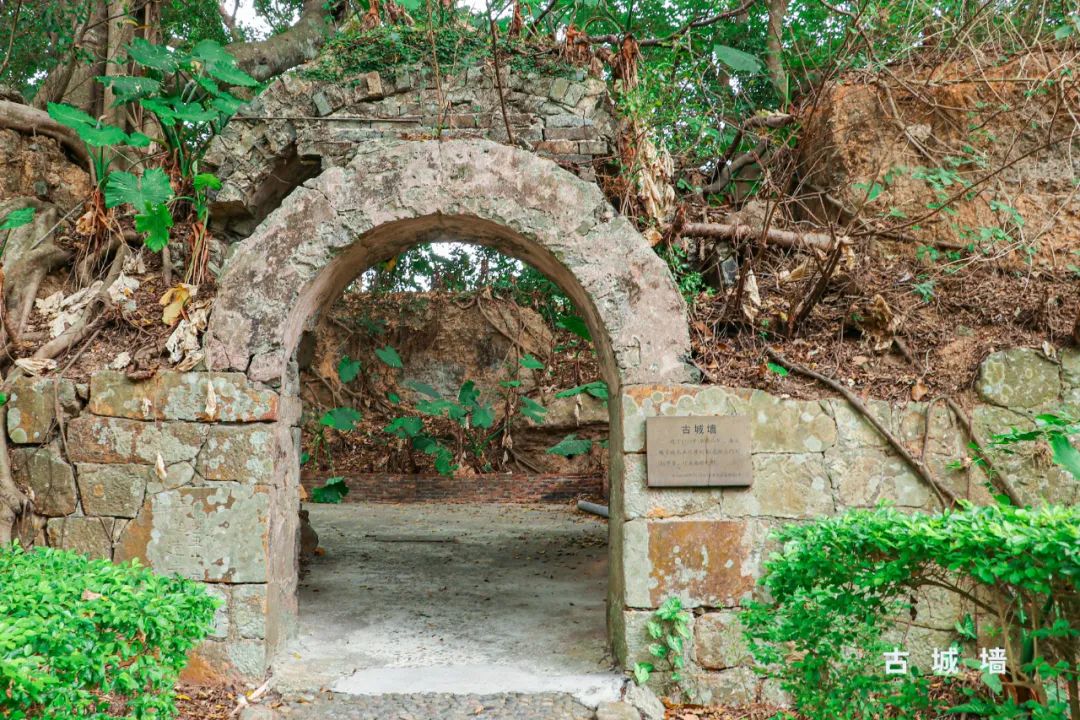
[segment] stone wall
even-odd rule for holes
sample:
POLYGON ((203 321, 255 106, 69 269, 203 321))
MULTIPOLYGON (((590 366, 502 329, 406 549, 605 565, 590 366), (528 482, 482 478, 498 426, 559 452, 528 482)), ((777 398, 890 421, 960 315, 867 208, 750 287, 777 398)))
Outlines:
MULTIPOLYGON (((650 659, 645 625, 653 610, 669 597, 678 596, 693 610, 693 642, 688 650, 691 672, 703 699, 746 702, 763 692, 766 699, 780 700, 777 690, 754 676, 736 616, 740 601, 757 596, 762 564, 772 550, 767 535, 778 526, 890 501, 902 510, 936 512, 942 508, 933 492, 905 465, 876 430, 843 399, 790 400, 757 390, 681 385, 641 385, 623 387, 622 438, 621 470, 614 469, 612 497, 624 503, 612 516, 623 517, 621 573, 625 580, 625 606, 617 622, 616 653, 625 667, 650 659), (647 488, 644 420, 661 415, 738 415, 750 422, 752 437, 753 485, 748 488, 647 488), (613 486, 621 472, 624 483, 621 494, 613 486)), ((1034 416, 1041 412, 1080 414, 1080 350, 1068 350, 1051 360, 1038 350, 1016 349, 993 354, 982 363, 971 420, 975 433, 983 443, 991 434, 1034 426, 1034 416)), ((982 504, 992 502, 981 470, 952 468, 950 463, 965 456, 970 437, 943 401, 897 406, 869 400, 869 410, 917 456, 922 455, 938 479, 960 497, 982 504)), ((1080 502, 1080 486, 1057 467, 1045 461, 1035 447, 1018 448, 1014 455, 991 451, 994 466, 1015 486, 1026 502, 1050 501, 1067 504, 1080 502)), ((915 604, 921 622, 948 629, 964 610, 949 597, 927 595, 915 604)), ((905 643, 916 654, 958 640, 949 632, 912 628, 905 643)))
MULTIPOLYGON (((225 602, 212 638, 197 652, 189 672, 194 676, 260 675, 289 633, 295 605, 298 409, 294 387, 273 389, 233 372, 164 373, 137 383, 116 372, 98 372, 87 386, 48 378, 20 379, 11 386, 7 428, 17 480, 32 491, 42 527, 36 542, 121 561, 136 558, 159 571, 202 581, 225 602)), ((627 667, 647 656, 646 620, 667 597, 678 596, 694 611, 694 640, 689 649, 692 672, 706 699, 741 701, 760 693, 778 697, 751 673, 735 615, 739 601, 753 596, 763 560, 770 550, 767 533, 781 524, 828 515, 889 500, 906 509, 938 510, 935 496, 905 467, 871 426, 840 399, 794 400, 755 390, 689 385, 630 385, 622 388, 618 425, 612 426, 611 510, 612 566, 609 610, 617 656, 627 667), (644 427, 646 418, 660 415, 735 415, 745 417, 752 430, 754 480, 751 488, 655 489, 647 488, 644 427)), ((972 408, 973 427, 981 439, 1012 427, 1030 427, 1038 412, 1080 412, 1080 352, 1071 349, 1052 361, 1034 350, 1018 349, 993 354, 983 363, 977 386, 981 401, 972 408)), ((963 455, 969 438, 943 402, 892 406, 870 400, 870 409, 961 497, 990 501, 977 470, 950 469, 950 462, 963 455)), ((1011 456, 995 454, 995 464, 1027 498, 1069 503, 1080 501, 1077 485, 1030 449, 1011 456)), ((948 628, 950 608, 927 601, 919 610, 948 628)))
POLYGON ((8 431, 16 480, 31 490, 41 526, 36 542, 121 561, 135 558, 159 571, 206 582, 212 593, 224 601, 212 639, 203 645, 190 670, 195 675, 262 674, 265 668, 267 553, 272 471, 276 456, 271 423, 291 417, 276 391, 249 382, 238 373, 162 373, 148 381, 136 383, 113 371, 95 373, 89 385, 75 385, 66 380, 20 378, 10 387, 8 431))
POLYGON ((604 82, 579 71, 568 77, 512 72, 503 67, 506 120, 491 67, 475 67, 443 77, 439 88, 429 67, 401 66, 385 73, 371 72, 332 82, 309 79, 303 67, 278 79, 236 116, 211 146, 203 162, 223 179, 224 186, 214 199, 213 218, 243 234, 279 204, 280 200, 298 184, 330 167, 344 164, 351 158, 357 144, 380 137, 486 138, 506 143, 508 119, 515 145, 555 161, 589 182, 595 178, 594 164, 610 159, 614 146, 615 125, 613 106, 604 82))

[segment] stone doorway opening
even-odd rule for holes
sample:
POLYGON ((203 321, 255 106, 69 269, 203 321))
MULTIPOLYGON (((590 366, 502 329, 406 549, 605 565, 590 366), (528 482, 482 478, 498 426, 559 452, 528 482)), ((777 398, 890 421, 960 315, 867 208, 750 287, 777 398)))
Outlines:
POLYGON ((346 164, 329 167, 294 190, 234 249, 224 269, 203 345, 210 372, 243 371, 249 380, 279 388, 282 409, 272 424, 273 471, 260 479, 267 498, 263 544, 266 551, 265 658, 272 663, 297 634, 300 477, 300 378, 296 354, 303 335, 362 272, 418 244, 448 240, 488 246, 530 265, 556 284, 577 308, 595 346, 600 376, 608 387, 610 512, 607 553, 607 638, 619 664, 628 662, 628 625, 654 601, 642 592, 650 578, 626 572, 641 554, 643 521, 627 522, 628 497, 641 498, 640 422, 623 416, 624 391, 691 381, 687 324, 670 320, 686 316, 685 304, 665 264, 626 218, 617 215, 598 187, 527 151, 483 140, 407 140, 380 138, 358 143, 346 164), (630 583, 636 594, 629 604, 630 583), (633 541, 633 554, 624 550, 633 541))
POLYGON ((622 683, 606 638, 607 520, 576 508, 579 499, 607 506, 608 392, 584 321, 565 295, 539 272, 488 247, 445 242, 417 245, 365 271, 302 334, 295 357, 301 402, 301 551, 296 634, 273 663, 276 688, 285 691, 325 687, 346 694, 563 692, 614 700, 622 683))

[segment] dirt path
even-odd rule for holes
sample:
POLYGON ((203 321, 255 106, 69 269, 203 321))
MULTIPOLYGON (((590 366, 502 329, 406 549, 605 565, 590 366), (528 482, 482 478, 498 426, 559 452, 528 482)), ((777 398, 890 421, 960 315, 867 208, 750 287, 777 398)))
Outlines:
POLYGON ((614 672, 606 644, 605 602, 607 562, 606 523, 561 506, 530 507, 483 505, 367 505, 312 505, 310 518, 325 552, 311 560, 300 582, 300 636, 274 666, 275 687, 285 693, 308 693, 324 688, 351 695, 438 693, 486 695, 500 693, 571 693, 588 704, 615 698, 625 678, 614 672))

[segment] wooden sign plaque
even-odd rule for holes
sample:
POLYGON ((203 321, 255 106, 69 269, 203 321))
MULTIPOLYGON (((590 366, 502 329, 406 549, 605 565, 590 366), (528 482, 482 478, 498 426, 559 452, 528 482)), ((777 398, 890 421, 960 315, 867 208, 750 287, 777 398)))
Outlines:
POLYGON ((646 418, 647 483, 648 487, 746 487, 752 484, 751 436, 749 419, 743 416, 666 416, 646 418))

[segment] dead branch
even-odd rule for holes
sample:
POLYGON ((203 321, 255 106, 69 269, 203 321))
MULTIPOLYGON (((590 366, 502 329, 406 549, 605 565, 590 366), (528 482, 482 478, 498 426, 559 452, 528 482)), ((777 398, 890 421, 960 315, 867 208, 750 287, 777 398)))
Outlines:
POLYGON ((5 128, 32 135, 42 135, 54 139, 79 162, 82 167, 89 169, 91 164, 89 155, 83 143, 73 130, 53 120, 45 111, 29 106, 6 100, 0 100, 0 128, 5 128))
POLYGON ((850 245, 852 241, 846 236, 838 236, 834 239, 831 235, 820 233, 803 233, 772 228, 759 228, 737 223, 687 223, 681 230, 681 235, 718 238, 734 241, 760 241, 764 244, 770 244, 793 249, 812 249, 826 251, 831 251, 835 245, 850 245))
POLYGON ((842 395, 853 408, 862 415, 889 444, 892 448, 917 475, 934 490, 945 509, 957 505, 957 498, 949 489, 941 485, 923 463, 912 456, 905 446, 872 414, 855 394, 835 380, 787 359, 782 355, 768 347, 764 350, 770 359, 796 373, 817 381, 842 395))
POLYGON ((114 256, 108 273, 101 288, 95 296, 87 305, 79 320, 54 339, 39 348, 32 357, 36 359, 53 359, 83 340, 108 319, 108 314, 103 311, 113 304, 108 292, 119 276, 129 252, 126 244, 121 243, 114 256))

